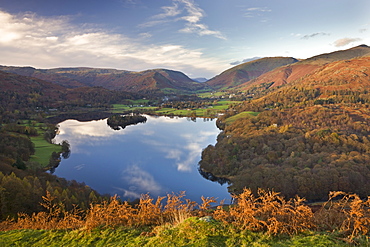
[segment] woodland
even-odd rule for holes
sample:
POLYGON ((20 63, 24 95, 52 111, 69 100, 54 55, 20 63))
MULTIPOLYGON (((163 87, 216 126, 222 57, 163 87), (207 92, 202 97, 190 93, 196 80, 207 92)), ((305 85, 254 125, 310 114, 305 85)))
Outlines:
POLYGON ((203 152, 200 167, 204 172, 211 172, 214 176, 229 179, 230 185, 230 192, 239 193, 246 187, 256 192, 258 188, 271 189, 281 192, 284 196, 291 197, 297 194, 311 201, 327 200, 328 192, 340 190, 357 193, 362 197, 366 197, 370 188, 369 180, 370 170, 370 151, 369 147, 370 129, 369 125, 370 97, 368 90, 369 82, 366 72, 369 65, 369 59, 352 60, 351 68, 347 63, 337 64, 336 70, 337 74, 344 69, 352 69, 351 74, 344 74, 340 77, 332 73, 316 79, 315 77, 327 68, 318 71, 312 76, 276 89, 256 99, 252 99, 230 109, 223 116, 219 117, 217 123, 220 128, 224 130, 218 137, 217 144, 206 148, 203 152), (237 116, 244 111, 258 112, 258 116, 246 115, 237 116), (235 121, 226 121, 234 116, 235 121))

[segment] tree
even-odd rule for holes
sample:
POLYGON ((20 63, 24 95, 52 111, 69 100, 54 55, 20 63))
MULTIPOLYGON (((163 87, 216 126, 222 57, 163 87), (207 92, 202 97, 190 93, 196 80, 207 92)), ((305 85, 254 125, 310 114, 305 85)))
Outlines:
POLYGON ((65 159, 69 158, 70 154, 71 150, 70 152, 70 145, 68 141, 67 140, 63 140, 61 144, 62 148, 62 157, 65 159))

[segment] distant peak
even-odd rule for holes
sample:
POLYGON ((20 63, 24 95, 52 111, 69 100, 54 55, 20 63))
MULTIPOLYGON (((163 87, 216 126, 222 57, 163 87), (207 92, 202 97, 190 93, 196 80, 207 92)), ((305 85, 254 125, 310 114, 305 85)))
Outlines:
POLYGON ((364 44, 360 44, 362 45, 356 46, 359 47, 370 48, 370 47, 364 44))

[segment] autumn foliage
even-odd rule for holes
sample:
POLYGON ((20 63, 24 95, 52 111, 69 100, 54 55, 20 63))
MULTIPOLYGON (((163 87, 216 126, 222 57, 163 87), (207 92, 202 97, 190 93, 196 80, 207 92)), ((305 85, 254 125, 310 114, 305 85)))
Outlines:
POLYGON ((226 223, 231 223, 243 229, 255 231, 266 231, 270 234, 278 234, 282 233, 287 234, 292 234, 315 228, 314 227, 313 214, 310 208, 303 204, 304 199, 297 197, 288 201, 287 201, 278 193, 271 191, 258 190, 258 196, 254 196, 251 190, 244 189, 243 193, 233 196, 237 204, 225 210, 222 206, 219 206, 215 212, 214 210, 214 217, 226 223))
POLYGON ((210 204, 218 202, 213 198, 202 198, 202 204, 184 198, 185 192, 169 194, 165 197, 151 198, 148 194, 144 194, 137 205, 132 205, 126 201, 121 201, 115 196, 102 203, 91 204, 89 209, 85 211, 76 208, 66 211, 63 204, 54 202, 55 198, 48 193, 43 199, 45 211, 40 212, 30 215, 19 213, 17 219, 8 219, 0 223, 0 231, 19 229, 70 229, 91 230, 98 227, 152 227, 166 225, 176 225, 191 217, 198 217, 209 216, 222 223, 231 225, 237 229, 259 232, 265 232, 270 235, 294 235, 308 230, 327 231, 336 231, 351 240, 360 235, 368 235, 370 228, 370 198, 362 199, 355 194, 350 194, 342 192, 331 192, 328 201, 321 205, 319 209, 314 210, 306 204, 304 199, 297 196, 292 199, 286 200, 277 192, 259 189, 257 195, 253 194, 251 190, 245 189, 240 195, 233 195, 234 204, 228 205, 221 204, 213 209, 210 204))

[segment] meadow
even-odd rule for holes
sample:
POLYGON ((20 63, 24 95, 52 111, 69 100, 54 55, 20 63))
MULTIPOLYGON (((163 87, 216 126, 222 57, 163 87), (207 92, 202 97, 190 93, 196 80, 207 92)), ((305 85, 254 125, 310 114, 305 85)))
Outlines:
POLYGON ((30 121, 18 121, 18 123, 9 127, 7 125, 7 130, 13 133, 17 133, 30 139, 34 146, 34 154, 31 155, 28 164, 28 168, 37 168, 48 167, 52 153, 61 153, 62 149, 61 145, 55 144, 51 141, 54 137, 56 129, 53 125, 49 125, 35 121, 28 120, 30 121))
POLYGON ((51 154, 54 152, 58 153, 62 150, 60 145, 50 143, 45 140, 42 135, 31 137, 30 137, 35 146, 35 154, 31 156, 30 161, 34 161, 40 164, 44 167, 48 166, 48 165, 50 161, 51 154))
POLYGON ((212 106, 211 106, 207 108, 185 109, 169 108, 162 108, 155 110, 154 114, 165 115, 169 115, 187 117, 217 117, 218 114, 223 112, 231 106, 229 105, 234 105, 240 103, 240 101, 239 101, 218 100, 220 101, 217 101, 213 102, 212 106))

